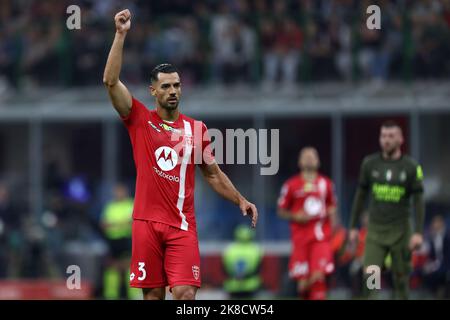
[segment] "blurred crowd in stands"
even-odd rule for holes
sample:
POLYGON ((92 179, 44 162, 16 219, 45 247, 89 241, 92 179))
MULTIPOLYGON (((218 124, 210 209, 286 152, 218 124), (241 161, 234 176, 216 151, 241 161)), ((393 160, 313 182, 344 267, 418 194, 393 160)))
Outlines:
POLYGON ((329 80, 350 81, 372 80, 382 83, 390 78, 405 81, 417 79, 448 78, 450 67, 450 0, 444 0, 313 0, 168 0, 164 1, 88 0, 67 1, 49 0, 1 0, 0 5, 0 76, 3 87, 16 88, 50 85, 77 86, 100 85, 102 72, 114 33, 113 16, 119 9, 128 8, 132 11, 132 27, 127 38, 122 77, 127 83, 140 84, 148 82, 149 71, 155 64, 167 61, 175 64, 181 69, 184 85, 215 83, 228 85, 241 84, 256 84, 271 88, 279 79, 288 87, 300 82, 329 80), (381 30, 369 30, 366 25, 367 7, 375 3, 381 7, 381 30), (81 30, 68 30, 66 7, 77 3, 81 9, 81 30))

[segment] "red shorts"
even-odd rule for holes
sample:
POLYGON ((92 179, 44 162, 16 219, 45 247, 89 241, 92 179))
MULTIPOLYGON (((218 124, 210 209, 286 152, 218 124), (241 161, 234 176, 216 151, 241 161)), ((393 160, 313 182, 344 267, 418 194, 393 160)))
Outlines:
POLYGON ((200 287, 201 283, 200 272, 200 259, 198 241, 197 236, 195 231, 185 231, 166 224, 151 221, 134 219, 132 226, 132 253, 130 269, 130 286, 141 288, 161 288, 168 285, 172 288, 181 285, 189 285, 200 287))
POLYGON ((304 243, 298 241, 294 241, 292 253, 289 264, 289 273, 290 277, 299 280, 309 277, 312 273, 319 272, 330 274, 334 271, 334 261, 331 247, 328 241, 312 241, 304 243))

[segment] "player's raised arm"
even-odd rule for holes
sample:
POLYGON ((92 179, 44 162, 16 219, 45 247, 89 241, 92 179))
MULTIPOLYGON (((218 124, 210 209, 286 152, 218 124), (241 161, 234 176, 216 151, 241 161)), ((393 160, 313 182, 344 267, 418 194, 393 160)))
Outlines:
POLYGON ((114 107, 120 115, 124 117, 128 116, 131 110, 132 102, 132 98, 130 93, 124 84, 119 79, 122 62, 123 47, 126 35, 131 25, 131 14, 129 10, 123 10, 115 15, 116 34, 110 51, 108 57, 103 76, 103 82, 108 91, 109 96, 114 107))
POLYGON ((199 166, 205 179, 214 190, 215 191, 226 199, 238 205, 243 215, 245 216, 249 215, 252 220, 252 227, 256 227, 258 217, 258 213, 255 205, 246 200, 238 191, 234 186, 227 176, 222 172, 217 163, 199 166))

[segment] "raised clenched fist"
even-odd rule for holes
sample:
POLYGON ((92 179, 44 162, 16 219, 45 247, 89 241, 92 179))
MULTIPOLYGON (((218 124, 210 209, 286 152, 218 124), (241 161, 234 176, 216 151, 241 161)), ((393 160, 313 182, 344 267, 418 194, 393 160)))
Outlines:
POLYGON ((115 21, 116 31, 120 33, 125 33, 130 29, 131 23, 131 15, 130 11, 128 9, 121 11, 116 14, 114 19, 115 21))

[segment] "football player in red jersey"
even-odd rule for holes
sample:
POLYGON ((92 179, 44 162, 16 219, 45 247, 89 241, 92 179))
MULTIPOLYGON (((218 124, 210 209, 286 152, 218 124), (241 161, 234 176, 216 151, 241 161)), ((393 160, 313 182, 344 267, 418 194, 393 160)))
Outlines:
POLYGON ((306 147, 300 151, 298 162, 300 172, 286 181, 282 188, 278 203, 278 215, 290 222, 291 238, 293 248, 289 264, 289 276, 297 281, 297 289, 301 298, 319 300, 326 299, 326 276, 334 271, 334 265, 330 241, 336 213, 336 200, 332 181, 318 172, 320 162, 317 150, 311 147, 306 147))
POLYGON ((181 95, 181 80, 176 68, 169 64, 160 64, 151 71, 150 93, 155 99, 155 108, 150 110, 131 95, 127 88, 119 79, 124 41, 131 24, 131 14, 129 10, 123 10, 115 15, 116 33, 105 68, 103 80, 113 106, 119 114, 128 131, 133 149, 133 155, 137 173, 135 199, 133 211, 132 240, 132 255, 130 269, 130 286, 143 288, 144 299, 165 299, 165 286, 170 286, 174 299, 194 299, 201 282, 200 261, 194 207, 195 164, 198 164, 206 180, 215 191, 238 206, 243 214, 252 217, 252 227, 256 226, 258 215, 256 207, 239 193, 214 160, 206 127, 203 123, 180 113, 178 106, 181 95), (197 161, 199 154, 201 162, 197 161))

